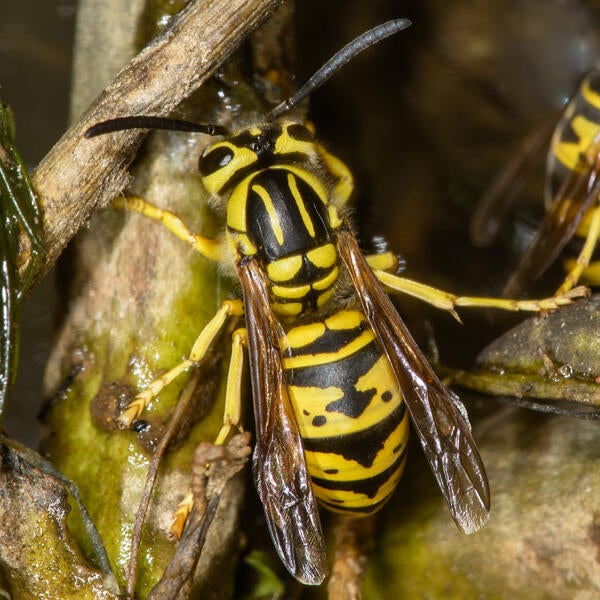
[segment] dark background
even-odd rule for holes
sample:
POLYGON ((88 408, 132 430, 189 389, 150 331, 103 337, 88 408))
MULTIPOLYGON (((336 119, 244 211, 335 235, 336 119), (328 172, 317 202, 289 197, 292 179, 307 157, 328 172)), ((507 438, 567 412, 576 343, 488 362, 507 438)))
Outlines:
MULTIPOLYGON (((76 0, 29 0, 25 2, 4 2, 0 12, 0 100, 10 105, 15 115, 17 126, 17 146, 28 168, 32 170, 67 128, 69 87, 71 73, 71 57, 75 19, 76 0)), ((12 436, 35 446, 37 437, 37 426, 35 416, 39 410, 42 394, 42 380, 51 333, 54 291, 53 274, 51 272, 24 302, 21 329, 21 354, 18 380, 8 400, 3 427, 12 436)))

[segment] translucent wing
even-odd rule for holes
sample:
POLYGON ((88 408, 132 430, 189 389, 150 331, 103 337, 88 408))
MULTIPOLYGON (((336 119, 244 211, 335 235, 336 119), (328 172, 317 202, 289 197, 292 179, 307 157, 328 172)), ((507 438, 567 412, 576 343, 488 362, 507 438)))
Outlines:
POLYGON ((600 150, 600 139, 595 142, 596 156, 592 158, 585 154, 581 156, 577 167, 571 171, 561 186, 548 209, 536 234, 524 253, 504 289, 503 294, 507 297, 515 297, 529 284, 540 276, 552 263, 575 233, 584 215, 597 199, 600 193, 600 180, 597 176, 598 151, 600 150))
POLYGON ((489 515, 490 501, 489 488, 484 466, 472 436, 465 409, 457 398, 447 390, 435 374, 365 260, 351 231, 343 229, 338 232, 338 249, 352 279, 366 317, 381 343, 396 375, 414 426, 427 459, 457 526, 465 533, 471 533, 479 529, 486 521, 489 515))
POLYGON ((290 572, 304 584, 319 584, 324 580, 327 570, 326 554, 317 505, 306 466, 301 438, 283 375, 280 345, 282 331, 272 312, 262 272, 253 258, 242 260, 238 267, 238 274, 242 285, 248 333, 250 361, 257 438, 253 459, 253 465, 257 488, 263 505, 271 537, 282 561, 290 572))
POLYGON ((494 241, 502 224, 511 208, 520 194, 528 172, 534 164, 543 146, 547 145, 556 121, 556 115, 552 114, 551 118, 547 119, 532 129, 523 139, 517 149, 484 192, 472 216, 470 226, 470 234, 472 242, 478 246, 488 246, 494 241))
POLYGON ((503 291, 505 297, 517 296, 525 287, 542 274, 555 259, 574 234, 586 212, 598 198, 599 191, 598 174, 600 167, 600 112, 596 106, 599 97, 598 90, 600 81, 598 72, 592 71, 584 79, 578 91, 567 105, 553 134, 547 162, 546 187, 545 193, 547 212, 535 237, 529 245, 503 291))

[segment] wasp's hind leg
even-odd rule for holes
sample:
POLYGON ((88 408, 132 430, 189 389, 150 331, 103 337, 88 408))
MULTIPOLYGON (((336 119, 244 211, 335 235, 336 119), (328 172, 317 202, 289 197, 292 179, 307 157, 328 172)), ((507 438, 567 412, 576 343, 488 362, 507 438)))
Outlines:
POLYGON ((375 269, 374 272, 379 281, 392 291, 410 295, 441 309, 446 310, 452 314, 456 319, 461 321, 454 309, 461 307, 495 308, 503 310, 539 312, 553 310, 570 303, 576 298, 587 296, 589 292, 588 288, 581 286, 574 288, 563 294, 544 299, 532 300, 518 300, 488 297, 459 296, 421 283, 416 281, 397 276, 382 270, 375 269))
POLYGON ((567 264, 569 271, 565 279, 556 292, 557 296, 565 294, 574 287, 582 276, 592 284, 598 284, 598 277, 597 272, 599 268, 594 264, 589 268, 591 259, 600 236, 600 204, 591 211, 591 218, 587 219, 583 226, 587 226, 587 233, 585 242, 578 257, 575 261, 568 261, 567 264))
MULTIPOLYGON (((232 333, 232 349, 230 363, 228 371, 224 414, 222 427, 215 441, 216 445, 223 445, 227 443, 235 429, 241 430, 242 386, 242 382, 244 347, 247 346, 247 332, 245 328, 240 328, 232 333)), ((171 534, 177 538, 181 537, 185 523, 194 505, 193 495, 190 490, 179 504, 173 516, 171 527, 171 534)))
POLYGON ((179 375, 203 360, 210 346, 223 327, 229 316, 240 316, 244 314, 242 301, 238 299, 225 300, 221 307, 201 332, 191 350, 188 358, 151 383, 146 389, 136 396, 119 417, 119 422, 126 427, 130 427, 132 423, 148 405, 152 398, 156 396, 179 375))

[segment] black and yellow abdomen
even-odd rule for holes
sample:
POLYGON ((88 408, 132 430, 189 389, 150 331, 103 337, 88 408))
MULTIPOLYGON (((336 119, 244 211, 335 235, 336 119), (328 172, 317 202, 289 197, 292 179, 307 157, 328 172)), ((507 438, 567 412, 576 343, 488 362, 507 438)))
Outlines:
POLYGON ((357 516, 370 514, 380 508, 394 490, 404 468, 408 433, 408 417, 395 376, 363 314, 355 310, 342 310, 323 320, 292 328, 287 333, 284 366, 290 394, 303 440, 307 465, 317 499, 329 509, 357 516))
POLYGON ((569 102, 553 134, 547 160, 546 203, 548 208, 570 172, 585 168, 585 164, 581 162, 581 157, 588 149, 600 132, 600 71, 591 71, 584 78, 577 92, 569 102))

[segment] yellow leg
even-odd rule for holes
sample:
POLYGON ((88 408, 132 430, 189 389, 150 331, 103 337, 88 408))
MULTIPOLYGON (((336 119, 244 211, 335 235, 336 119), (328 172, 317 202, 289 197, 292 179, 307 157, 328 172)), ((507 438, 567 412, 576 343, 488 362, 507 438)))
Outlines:
POLYGON ((226 300, 208 324, 204 327, 193 346, 188 358, 151 383, 145 390, 136 396, 119 417, 119 422, 128 427, 141 413, 152 399, 178 376, 203 359, 215 338, 221 330, 228 317, 233 315, 240 316, 244 314, 242 300, 226 300))
POLYGON ((190 489, 186 494, 182 501, 178 505, 173 515, 170 530, 171 535, 178 539, 181 538, 186 521, 194 505, 193 494, 190 489))
POLYGON ((438 308, 449 311, 456 319, 460 321, 454 309, 458 307, 488 307, 511 311, 529 311, 536 312, 552 310, 571 303, 574 298, 582 297, 588 295, 589 291, 586 287, 580 286, 571 290, 564 294, 540 300, 518 300, 497 298, 458 296, 418 282, 375 269, 374 272, 377 278, 388 288, 394 291, 404 293, 420 299, 438 308))
POLYGON ((159 221, 170 231, 178 237, 189 244, 197 251, 205 257, 214 261, 218 261, 222 255, 222 245, 219 241, 208 238, 192 233, 186 226, 181 219, 172 212, 158 208, 139 197, 126 196, 128 197, 119 196, 113 202, 113 206, 120 209, 137 212, 149 218, 159 221))
POLYGON ((600 205, 593 209, 585 243, 574 265, 569 272, 562 284, 557 291, 556 295, 564 294, 574 287, 579 280, 582 274, 589 264, 598 240, 600 236, 600 205))
MULTIPOLYGON (((228 440, 232 431, 241 428, 242 393, 243 356, 244 348, 247 344, 247 332, 245 328, 239 328, 232 335, 232 350, 227 382, 223 425, 216 439, 214 444, 225 444, 228 440)), ((185 523, 194 505, 193 493, 188 492, 175 511, 171 526, 171 534, 177 538, 181 537, 185 523)))
POLYGON ((247 346, 247 330, 244 328, 239 328, 232 335, 232 349, 227 381, 226 391, 225 408, 223 421, 223 425, 215 441, 216 444, 225 444, 234 428, 240 429, 242 402, 242 385, 243 359, 244 347, 247 346))

